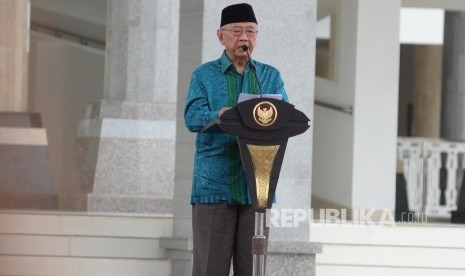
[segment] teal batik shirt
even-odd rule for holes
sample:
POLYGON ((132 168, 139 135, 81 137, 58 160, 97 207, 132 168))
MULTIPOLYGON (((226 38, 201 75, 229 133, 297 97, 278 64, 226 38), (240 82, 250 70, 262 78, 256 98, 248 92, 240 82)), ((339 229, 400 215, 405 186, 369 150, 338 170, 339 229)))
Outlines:
MULTIPOLYGON (((218 112, 223 107, 235 107, 240 93, 259 94, 259 90, 249 63, 243 76, 238 73, 224 51, 220 59, 203 64, 193 72, 186 102, 184 117, 187 128, 192 132, 197 132, 191 203, 211 203, 226 202, 230 204, 250 204, 251 202, 243 169, 236 137, 225 133, 201 133, 200 130, 211 121, 218 118, 218 112)), ((283 82, 278 70, 271 66, 259 62, 253 61, 263 93, 274 94, 282 94, 283 100, 288 101, 283 82)))

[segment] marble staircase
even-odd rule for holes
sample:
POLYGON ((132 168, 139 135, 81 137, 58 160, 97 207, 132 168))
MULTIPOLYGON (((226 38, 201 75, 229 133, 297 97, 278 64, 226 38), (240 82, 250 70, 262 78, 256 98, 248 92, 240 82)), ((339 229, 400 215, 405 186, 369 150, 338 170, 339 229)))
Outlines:
POLYGON ((172 231, 172 217, 164 215, 129 215, 74 213, 31 211, 9 211, 0 211, 0 275, 17 276, 59 275, 88 276, 166 276, 171 275, 171 268, 170 261, 165 258, 165 251, 159 247, 159 238, 171 235, 172 231))
POLYGON ((405 223, 394 226, 312 223, 310 229, 311 241, 323 243, 323 252, 316 257, 316 276, 327 276, 354 275, 361 276, 421 276, 465 276, 465 226, 442 223, 405 223))

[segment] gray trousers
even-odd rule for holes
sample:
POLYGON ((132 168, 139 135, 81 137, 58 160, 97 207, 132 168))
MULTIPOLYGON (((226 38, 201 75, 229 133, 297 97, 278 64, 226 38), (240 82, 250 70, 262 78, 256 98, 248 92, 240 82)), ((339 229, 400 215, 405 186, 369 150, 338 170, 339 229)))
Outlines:
MULTIPOLYGON (((216 203, 214 204, 194 204, 192 217, 193 227, 193 276, 228 276, 230 271, 231 263, 231 258, 233 264, 234 276, 252 276, 252 264, 251 243, 254 233, 255 215, 251 205, 229 205, 225 203, 216 203)), ((268 237, 268 228, 264 231, 268 237)))

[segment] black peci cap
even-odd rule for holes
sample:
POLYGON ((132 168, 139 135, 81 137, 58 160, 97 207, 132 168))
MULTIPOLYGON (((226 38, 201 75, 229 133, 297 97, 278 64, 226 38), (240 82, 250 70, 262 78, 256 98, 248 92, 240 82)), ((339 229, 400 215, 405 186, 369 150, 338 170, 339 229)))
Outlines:
POLYGON ((257 23, 257 22, 253 9, 251 5, 246 3, 242 3, 240 4, 236 4, 225 7, 222 11, 220 28, 221 27, 227 24, 241 22, 253 22, 257 23))

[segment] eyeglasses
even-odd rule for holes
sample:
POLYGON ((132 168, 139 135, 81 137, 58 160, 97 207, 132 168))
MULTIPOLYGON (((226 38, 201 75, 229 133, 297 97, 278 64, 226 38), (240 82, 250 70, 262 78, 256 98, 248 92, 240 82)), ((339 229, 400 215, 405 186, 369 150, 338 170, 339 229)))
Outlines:
POLYGON ((251 28, 243 29, 239 27, 234 27, 231 29, 226 29, 222 28, 221 30, 226 31, 230 31, 234 36, 238 37, 241 36, 245 31, 246 36, 250 38, 255 38, 258 32, 258 30, 251 28))

